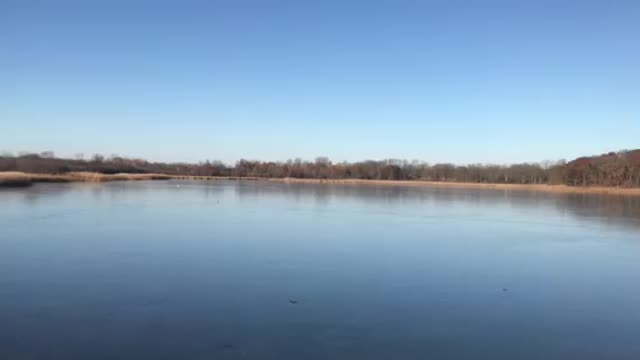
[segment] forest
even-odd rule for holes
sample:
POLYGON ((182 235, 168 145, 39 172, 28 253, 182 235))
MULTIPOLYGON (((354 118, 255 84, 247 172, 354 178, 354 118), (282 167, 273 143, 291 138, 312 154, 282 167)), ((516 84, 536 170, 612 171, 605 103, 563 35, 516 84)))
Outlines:
POLYGON ((298 159, 282 162, 269 162, 249 160, 240 160, 231 167, 220 161, 205 161, 198 163, 167 163, 151 162, 141 159, 113 156, 107 157, 97 154, 88 159, 81 158, 69 159, 55 157, 53 152, 13 155, 7 154, 0 156, 0 171, 18 171, 28 173, 56 174, 83 171, 107 174, 126 173, 159 173, 173 175, 200 176, 224 176, 278 178, 353 179, 394 180, 419 180, 445 182, 459 182, 513 184, 560 184, 578 186, 640 187, 640 149, 614 152, 596 156, 582 157, 569 162, 564 161, 505 165, 478 164, 458 165, 447 163, 430 164, 419 161, 396 160, 392 159, 378 161, 344 162, 334 163, 326 157, 320 157, 311 162, 298 159))

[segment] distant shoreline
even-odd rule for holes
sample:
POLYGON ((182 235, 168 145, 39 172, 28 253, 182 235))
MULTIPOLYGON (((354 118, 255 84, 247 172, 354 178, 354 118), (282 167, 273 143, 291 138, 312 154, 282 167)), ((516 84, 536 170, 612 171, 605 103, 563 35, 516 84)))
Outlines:
POLYGON ((0 186, 7 187, 21 187, 28 186, 34 183, 48 182, 53 183, 78 182, 96 182, 119 181, 161 180, 171 180, 172 176, 161 174, 106 174, 87 172, 76 172, 61 174, 45 174, 16 172, 0 172, 0 186))
POLYGON ((640 188, 598 187, 583 187, 563 185, 531 184, 510 184, 488 183, 450 182, 443 182, 420 180, 376 180, 354 179, 309 179, 287 178, 267 179, 271 181, 289 183, 332 184, 341 185, 364 185, 387 186, 437 187, 497 190, 532 191, 560 193, 574 193, 597 194, 620 195, 629 195, 640 196, 640 188))
POLYGON ((34 183, 49 182, 98 182, 121 181, 166 180, 226 181, 263 181, 283 183, 317 184, 361 186, 396 186, 429 187, 463 188, 476 189, 499 190, 530 191, 558 193, 595 194, 614 195, 625 195, 640 196, 640 188, 599 187, 584 187, 561 185, 533 184, 508 184, 490 183, 444 182, 413 180, 377 180, 355 179, 326 179, 238 177, 168 175, 164 174, 107 174, 83 172, 60 174, 42 174, 15 172, 0 172, 0 187, 14 187, 29 186, 34 183))

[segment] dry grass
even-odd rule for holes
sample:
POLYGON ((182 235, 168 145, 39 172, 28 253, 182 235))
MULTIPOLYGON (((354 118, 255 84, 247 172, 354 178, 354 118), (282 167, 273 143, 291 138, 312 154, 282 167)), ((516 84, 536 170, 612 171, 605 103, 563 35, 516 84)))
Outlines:
POLYGON ((27 186, 36 182, 95 182, 118 181, 147 180, 167 180, 173 177, 161 174, 104 174, 88 172, 76 172, 61 174, 36 174, 17 172, 0 172, 0 186, 27 186))
POLYGON ((561 185, 550 185, 542 184, 538 185, 526 184, 504 184, 470 183, 442 182, 403 180, 399 181, 389 180, 372 180, 350 179, 310 179, 284 178, 282 179, 269 179, 269 181, 292 183, 326 184, 347 185, 403 186, 422 186, 448 188, 463 188, 486 189, 526 191, 537 191, 561 193, 583 193, 600 194, 623 195, 635 195, 640 196, 640 189, 636 188, 602 187, 584 187, 561 185))
POLYGON ((361 186, 422 186, 446 188, 463 188, 545 192, 562 193, 578 193, 640 196, 640 188, 595 187, 579 187, 560 185, 497 184, 413 181, 373 180, 349 179, 315 179, 281 178, 235 177, 201 176, 189 176, 157 174, 104 174, 88 172, 77 172, 62 174, 30 174, 19 172, 0 172, 0 186, 27 186, 35 182, 95 182, 118 181, 161 180, 177 179, 182 180, 226 181, 266 181, 286 183, 322 184, 361 186))
POLYGON ((198 180, 202 181, 206 180, 211 181, 244 181, 273 180, 268 178, 252 177, 225 176, 201 176, 179 175, 172 175, 171 178, 179 180, 198 180))
POLYGON ((31 179, 26 174, 18 172, 0 172, 0 187, 22 187, 31 185, 31 179))

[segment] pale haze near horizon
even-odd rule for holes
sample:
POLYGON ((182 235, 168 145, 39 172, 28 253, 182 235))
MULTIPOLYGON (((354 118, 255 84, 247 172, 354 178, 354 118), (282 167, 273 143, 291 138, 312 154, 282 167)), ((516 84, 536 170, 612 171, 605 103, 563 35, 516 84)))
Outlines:
POLYGON ((506 163, 562 159, 640 147, 640 46, 640 5, 634 1, 508 2, 402 2, 381 1, 265 2, 260 1, 164 2, 75 2, 67 1, 21 2, 0 0, 0 151, 54 151, 60 156, 97 153, 139 157, 155 161, 193 161, 216 159, 231 163, 241 158, 271 160, 327 156, 334 161, 396 158, 458 163, 506 163))

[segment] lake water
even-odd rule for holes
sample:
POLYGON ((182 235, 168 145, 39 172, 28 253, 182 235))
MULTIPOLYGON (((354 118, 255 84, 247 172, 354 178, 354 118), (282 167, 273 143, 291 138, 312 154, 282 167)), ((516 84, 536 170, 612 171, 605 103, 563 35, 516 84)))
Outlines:
POLYGON ((244 182, 186 182, 170 181, 93 184, 38 184, 28 189, 0 189, 0 359, 197 359, 640 359, 640 198, 485 190, 402 187, 365 187, 244 182))

